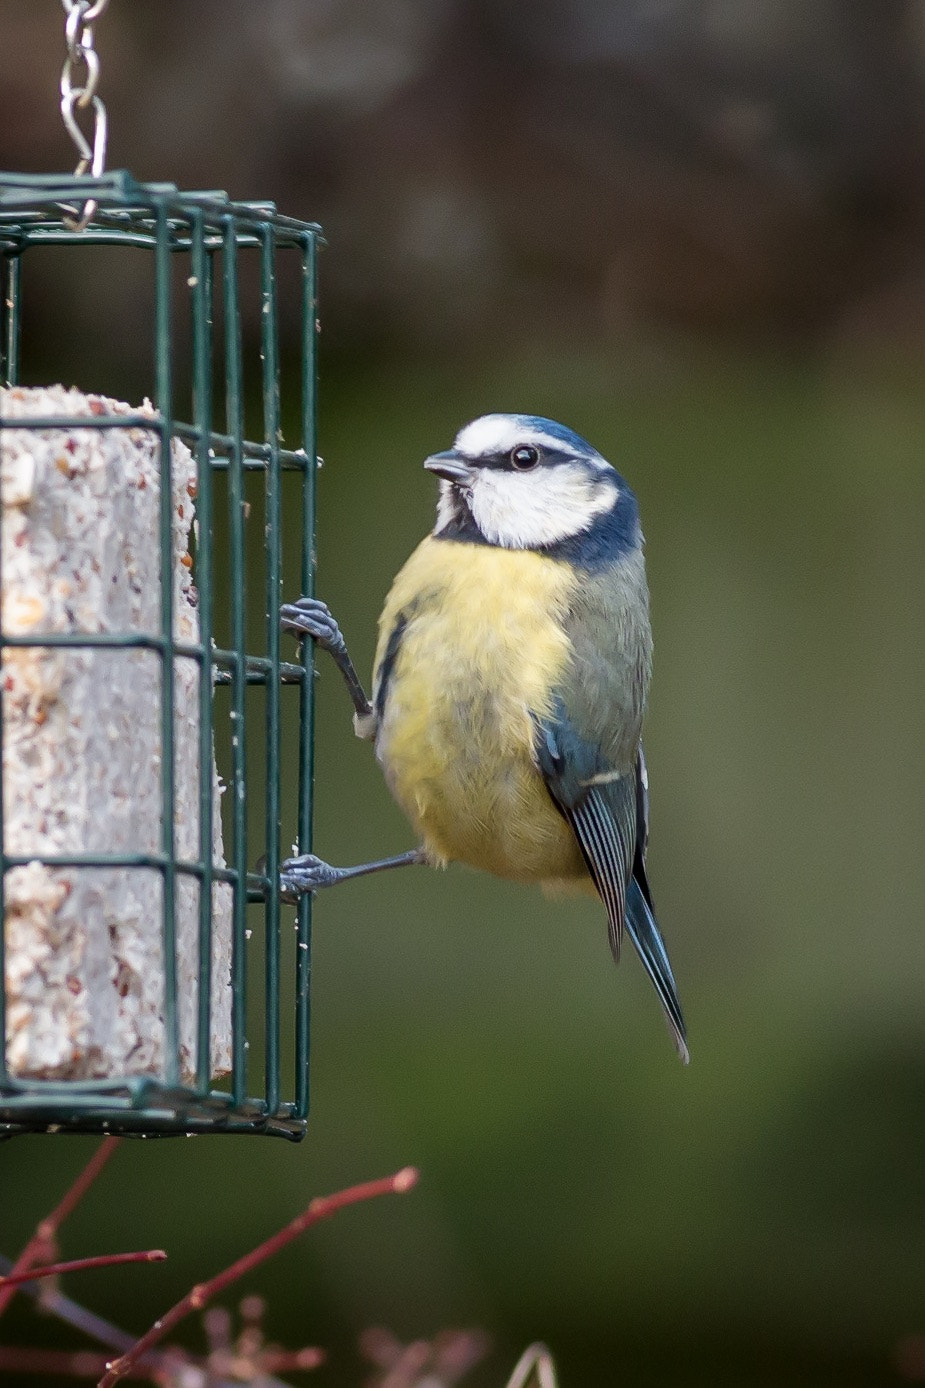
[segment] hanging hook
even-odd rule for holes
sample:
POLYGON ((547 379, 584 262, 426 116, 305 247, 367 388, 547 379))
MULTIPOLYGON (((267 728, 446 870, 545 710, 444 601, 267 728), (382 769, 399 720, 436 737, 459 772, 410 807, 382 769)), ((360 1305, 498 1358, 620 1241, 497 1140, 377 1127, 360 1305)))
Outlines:
POLYGON ((85 81, 79 86, 74 86, 73 75, 74 61, 69 54, 62 69, 60 83, 62 102, 73 93, 78 97, 78 104, 84 109, 94 98, 99 77, 100 69, 99 57, 95 50, 81 47, 79 51, 79 60, 86 64, 87 72, 85 81))
POLYGON ((81 89, 74 89, 66 94, 62 101, 62 116, 66 127, 81 157, 75 172, 79 176, 89 171, 93 177, 99 177, 104 170, 108 133, 108 120, 105 107, 99 96, 90 97, 94 110, 94 125, 92 146, 79 126, 73 112, 73 107, 86 105, 81 89))
MULTIPOLYGON (((105 105, 96 93, 100 72, 99 57, 95 50, 92 24, 106 8, 109 0, 61 0, 66 13, 65 36, 67 53, 60 79, 60 107, 64 125, 78 152, 79 158, 74 174, 81 176, 88 172, 95 178, 99 178, 104 171, 108 137, 108 119, 105 105), (94 113, 92 145, 78 124, 74 107, 85 109, 92 105, 94 113), (85 69, 85 76, 81 82, 75 81, 75 70, 81 63, 85 69)), ((78 216, 76 209, 68 208, 65 222, 72 230, 83 230, 97 210, 97 200, 89 199, 78 216)))
POLYGON ((95 3, 90 3, 90 0, 61 0, 66 11, 70 12, 76 9, 81 9, 85 12, 83 16, 85 24, 91 23, 102 14, 110 0, 95 0, 95 3))

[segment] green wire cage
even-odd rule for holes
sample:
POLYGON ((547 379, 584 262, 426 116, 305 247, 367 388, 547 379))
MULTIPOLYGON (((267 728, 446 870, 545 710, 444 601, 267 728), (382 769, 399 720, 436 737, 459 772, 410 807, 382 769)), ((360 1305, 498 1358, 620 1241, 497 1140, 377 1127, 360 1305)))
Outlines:
MULTIPOLYGON (((266 1133, 299 1139, 308 1114, 310 897, 299 901, 294 928, 282 915, 277 883, 286 815, 303 852, 311 845, 313 696, 312 643, 283 660, 278 612, 284 583, 312 592, 316 442, 315 358, 317 226, 279 215, 272 204, 230 202, 222 193, 183 193, 168 184, 138 184, 124 170, 97 177, 0 175, 0 377, 8 402, 26 391, 31 278, 53 246, 76 262, 87 247, 129 250, 143 259, 152 317, 152 409, 93 404, 90 412, 24 416, 0 409, 0 447, 26 430, 42 442, 130 431, 151 440, 159 482, 152 529, 152 562, 159 577, 154 630, 101 629, 76 620, 63 630, 0 625, 0 658, 9 672, 25 651, 65 661, 75 653, 142 653, 155 672, 159 781, 156 841, 103 852, 97 843, 58 853, 10 843, 9 777, 15 747, 5 747, 0 831, 0 1135, 64 1131, 147 1136, 207 1132, 266 1133), (13 1057, 11 882, 34 863, 50 882, 102 871, 153 903, 162 975, 157 990, 158 1064, 147 1074, 87 1061, 46 1074, 23 1072, 13 1057), (197 671, 193 701, 195 849, 178 843, 178 779, 186 776, 177 727, 180 662, 197 671), (192 640, 177 636, 176 479, 180 446, 185 444, 195 516, 184 557, 199 631, 192 640), (278 300, 286 274, 299 315, 299 377, 281 391, 278 300), (178 902, 192 894, 193 983, 178 972, 178 902), (75 230, 73 210, 91 199, 97 204, 89 225, 75 230), (215 1015, 227 1029, 223 1063, 215 1065, 215 1015), (259 319, 259 360, 246 328, 259 319), (218 800, 213 755, 227 787, 218 800), (224 833, 224 853, 214 850, 219 827, 224 833), (283 446, 283 420, 293 437, 283 446), (223 955, 216 935, 226 930, 223 955)), ((118 1016, 119 981, 110 965, 111 1004, 118 1016)), ((3 674, 0 701, 10 702, 11 675, 3 674)), ((0 718, 0 738, 9 739, 8 710, 0 718)))

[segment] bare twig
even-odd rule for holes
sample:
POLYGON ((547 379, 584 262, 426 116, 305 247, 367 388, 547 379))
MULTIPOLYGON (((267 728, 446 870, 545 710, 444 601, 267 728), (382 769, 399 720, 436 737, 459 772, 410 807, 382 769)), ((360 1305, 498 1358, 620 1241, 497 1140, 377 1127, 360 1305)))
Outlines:
MULTIPOLYGON (((10 1373, 48 1375, 89 1379, 98 1377, 106 1368, 106 1357, 103 1352, 96 1350, 65 1351, 61 1350, 11 1347, 0 1347, 0 1374, 10 1373)), ((150 1379, 150 1370, 140 1367, 134 1377, 150 1379)))
POLYGON ((44 1265, 20 1272, 12 1272, 5 1276, 0 1275, 0 1289, 19 1286, 24 1283, 62 1274, 130 1263, 147 1263, 163 1261, 167 1258, 166 1251, 155 1249, 145 1251, 93 1256, 75 1260, 44 1265))
MULTIPOLYGON (((82 1332, 110 1352, 104 1354, 93 1351, 80 1351, 75 1353, 89 1355, 93 1362, 92 1372, 88 1369, 84 1376, 96 1379, 105 1371, 111 1361, 112 1351, 126 1353, 132 1349, 135 1338, 56 1290, 50 1292, 34 1280, 22 1284, 22 1291, 40 1304, 43 1312, 82 1332)), ((132 1378, 148 1378, 167 1353, 155 1350, 150 1356, 146 1356, 128 1375, 132 1378)), ((282 1380, 273 1376, 273 1366, 263 1362, 261 1388, 289 1388, 282 1380)), ((212 1373, 210 1388, 235 1388, 235 1383, 216 1368, 212 1373)), ((198 1367, 207 1368, 206 1359, 186 1354, 182 1362, 198 1367)), ((8 1353, 22 1353, 28 1356, 41 1355, 44 1351, 30 1349, 12 1350, 8 1353)), ((0 1271, 12 1269, 12 1263, 0 1254, 0 1271)), ((0 1368, 7 1366, 2 1356, 7 1352, 0 1349, 0 1368)), ((37 1368, 20 1371, 46 1372, 37 1368)), ((79 1362, 90 1364, 90 1358, 79 1362)), ((300 1368, 311 1367, 301 1363, 300 1368)), ((59 1372, 57 1368, 48 1371, 59 1372)))
POLYGON ((526 1388, 535 1373, 538 1388, 558 1388, 558 1382, 552 1357, 547 1347, 542 1342, 536 1342, 527 1348, 515 1366, 506 1388, 526 1388))
POLYGON ((349 1205, 391 1193, 404 1193, 414 1186, 418 1177, 417 1171, 409 1166, 390 1177, 364 1183, 312 1201, 303 1213, 270 1238, 221 1272, 208 1282, 197 1284, 137 1341, 130 1351, 111 1363, 106 1374, 100 1379, 98 1388, 110 1388, 129 1372, 134 1364, 192 1311, 201 1309, 230 1285, 277 1252, 312 1226, 349 1205))
MULTIPOLYGON (((120 1143, 121 1139, 110 1137, 103 1140, 55 1209, 38 1223, 33 1234, 11 1269, 11 1276, 27 1271, 37 1263, 51 1260, 55 1255, 55 1238, 62 1223, 71 1214, 103 1169, 120 1143)), ((0 1315, 6 1307, 14 1292, 14 1286, 0 1286, 0 1315)))
MULTIPOLYGON (((40 1304, 43 1314, 51 1315, 78 1330, 110 1351, 125 1352, 133 1346, 134 1338, 55 1289, 51 1289, 31 1280, 21 1285, 21 1291, 40 1304)), ((12 1262, 0 1255, 0 1271, 9 1276, 13 1267, 12 1262)))

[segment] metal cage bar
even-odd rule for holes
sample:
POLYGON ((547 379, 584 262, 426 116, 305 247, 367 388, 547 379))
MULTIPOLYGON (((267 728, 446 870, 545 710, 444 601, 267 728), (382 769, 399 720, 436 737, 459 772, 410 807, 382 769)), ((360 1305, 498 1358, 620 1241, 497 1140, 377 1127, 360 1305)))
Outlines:
MULTIPOLYGON (((0 921, 6 871, 37 860, 49 868, 156 872, 161 885, 165 1058, 162 1075, 111 1075, 95 1080, 39 1079, 10 1074, 5 1043, 5 986, 0 987, 0 1137, 28 1131, 67 1131, 162 1135, 183 1132, 265 1132, 297 1139, 304 1134, 308 1108, 311 900, 304 897, 296 911, 295 993, 290 1006, 295 1069, 292 1095, 284 1094, 281 1052, 283 1008, 280 903, 275 887, 281 853, 280 755, 285 688, 298 700, 299 760, 297 831, 301 850, 310 851, 312 819, 313 668, 311 642, 304 642, 299 663, 282 661, 278 620, 284 539, 283 475, 299 488, 299 573, 303 592, 312 591, 316 468, 316 268, 319 228, 278 214, 272 203, 232 203, 221 192, 182 193, 168 184, 138 184, 124 170, 95 179, 0 174, 0 379, 12 385, 21 379, 20 342, 24 316, 22 261, 40 261, 42 246, 131 246, 151 255, 154 290, 154 396, 157 413, 0 418, 0 445, 4 429, 144 429, 157 435, 161 480, 157 533, 161 580, 157 631, 10 633, 0 630, 0 649, 151 650, 160 664, 161 838, 157 852, 12 854, 3 835, 3 785, 0 789, 0 921), (175 629, 172 439, 186 441, 196 462, 196 531, 190 541, 200 629, 199 641, 181 640, 175 629), (177 743, 174 729, 177 661, 193 661, 198 683, 198 829, 192 854, 179 855, 176 831, 177 743), (212 966, 215 890, 231 891, 231 1065, 226 1087, 213 1087, 211 1020, 219 982, 212 966), (199 891, 196 918, 197 979, 192 1077, 184 1079, 178 999, 176 908, 181 881, 199 891), (292 254, 302 275, 299 402, 284 413, 280 390, 277 269, 283 252, 292 254), (266 621, 260 626, 263 650, 252 648, 246 582, 249 559, 247 475, 264 473, 266 621), (262 403, 262 439, 245 437, 247 354, 241 272, 243 255, 254 255, 259 277, 260 368, 252 377, 262 403), (176 341, 176 264, 187 266, 192 418, 176 420, 175 390, 181 376, 176 341), (230 790, 226 802, 225 867, 214 858, 213 740, 220 730, 227 734, 230 790), (260 790, 249 782, 249 689, 263 689, 265 771, 260 790), (248 910, 263 907, 264 984, 249 997, 248 910), (249 871, 247 805, 256 799, 263 807, 265 868, 249 871), (76 233, 64 223, 62 204, 93 196, 100 206, 86 230, 76 233), (216 644, 218 528, 225 534, 222 549, 231 575, 230 592, 221 604, 223 640, 216 644), (247 1026, 260 1026, 265 1047, 259 1092, 248 1066, 247 1026), (216 427, 216 362, 223 373, 222 428, 216 427), (283 446, 282 426, 294 421, 300 435, 295 445, 283 446)), ((0 981, 6 982, 2 934, 0 929, 0 981)), ((0 751, 4 732, 0 680, 0 751)))
POLYGON ((232 1090, 236 1106, 244 1102, 247 1082, 246 1063, 246 966, 247 898, 244 886, 247 850, 246 795, 246 684, 245 661, 246 639, 245 547, 244 530, 245 507, 242 444, 244 428, 241 329, 238 295, 237 241, 234 219, 229 216, 224 219, 223 286, 225 321, 226 383, 226 426, 229 436, 228 467, 231 565, 241 576, 240 582, 232 585, 231 743, 232 747, 232 862, 237 874, 233 900, 232 955, 232 997, 233 1017, 232 1090))
MULTIPOLYGON (((308 1060, 310 1016, 311 942, 311 898, 303 895, 297 909, 296 994, 296 1104, 298 1113, 307 1115, 310 1097, 308 1060)), ((314 671, 310 643, 303 642, 302 658, 299 742, 298 839, 300 844, 312 842, 314 747, 314 671)), ((317 235, 311 230, 304 233, 302 243, 302 288, 301 327, 304 342, 315 342, 317 319, 317 235)), ((302 535, 300 585, 302 594, 314 595, 315 468, 310 466, 302 476, 302 535)), ((317 456, 316 375, 310 353, 303 353, 300 385, 302 417, 301 428, 304 451, 313 459, 317 456)))
MULTIPOLYGON (((261 348, 264 433, 272 448, 265 475, 265 529, 267 537, 266 576, 267 645, 268 659, 278 664, 280 653, 280 628, 278 613, 282 597, 281 560, 281 499, 278 449, 280 428, 279 365, 276 326, 276 285, 272 242, 266 230, 261 235, 260 264, 261 290, 261 348)), ((279 895, 273 893, 267 902, 265 972, 266 1004, 265 1031, 265 1066, 267 1101, 271 1107, 279 1102, 280 1068, 280 1028, 279 1005, 280 967, 279 895)), ((278 879, 280 856, 280 792, 279 777, 266 777, 266 869, 270 882, 278 879)), ((266 755, 268 767, 280 761, 280 687, 278 681, 267 685, 266 706, 266 755)))
POLYGON ((199 436, 195 442, 197 465, 196 507, 199 523, 196 544, 196 571, 208 580, 199 584, 199 620, 203 659, 198 671, 199 705, 199 853, 204 868, 199 887, 198 983, 196 1053, 196 1088, 201 1097, 208 1093, 211 1068, 212 963, 212 930, 214 865, 213 842, 213 797, 210 772, 213 746, 213 609, 214 589, 212 472, 209 463, 208 433, 212 414, 211 346, 213 324, 211 312, 212 288, 211 260, 205 246, 204 214, 200 208, 191 213, 192 239, 191 267, 192 309, 193 420, 199 436))
MULTIPOLYGON (((5 931, 6 909, 6 875, 8 864, 6 852, 6 838, 3 832, 5 799, 3 767, 5 760, 5 726, 6 718, 2 662, 3 650, 0 644, 0 1093, 7 1088, 9 1077, 7 1063, 6 950, 5 931)), ((19 288, 18 256, 15 280, 12 271, 13 257, 3 256, 3 262, 6 272, 0 280, 0 289, 6 296, 7 312, 2 315, 5 329, 0 366, 6 369, 8 379, 12 385, 18 378, 18 353, 13 341, 18 339, 19 294, 13 290, 19 288)), ((0 526, 0 575, 3 567, 2 526, 0 526)), ((3 636, 2 619, 2 601, 0 601, 0 642, 3 636)), ((0 447, 3 439, 3 421, 0 413, 0 447)), ((0 372, 0 384, 4 378, 0 372)))
POLYGON ((21 260, 18 254, 4 256, 5 273, 0 282, 0 289, 3 293, 2 306, 2 318, 4 330, 0 338, 0 380, 5 380, 14 385, 19 379, 20 325, 19 315, 21 299, 21 260))
POLYGON ((162 871, 163 970, 164 980, 165 1079, 170 1088, 179 1085, 179 1023, 177 1005, 175 826, 176 796, 174 727, 175 715, 173 534, 172 439, 173 397, 171 287, 171 256, 166 207, 156 208, 155 279, 155 404, 164 426, 160 438, 160 514, 159 519, 161 652, 161 739, 162 847, 165 859, 162 871))

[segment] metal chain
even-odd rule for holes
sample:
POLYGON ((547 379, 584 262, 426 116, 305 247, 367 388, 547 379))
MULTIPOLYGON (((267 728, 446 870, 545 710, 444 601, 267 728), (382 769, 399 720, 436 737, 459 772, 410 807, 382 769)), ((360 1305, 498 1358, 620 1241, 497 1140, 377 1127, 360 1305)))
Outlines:
MULTIPOLYGON (((62 0, 66 16, 65 35, 67 52, 60 79, 61 113, 65 126, 80 155, 75 171, 77 177, 88 172, 98 178, 104 170, 108 135, 108 122, 106 108, 96 92, 100 74, 100 61, 94 47, 93 23, 106 9, 109 0, 62 0), (94 115, 91 143, 79 125, 75 111, 92 107, 94 115)), ((97 202, 91 198, 84 205, 82 212, 69 208, 73 215, 64 219, 73 230, 83 230, 97 210, 97 202)))

